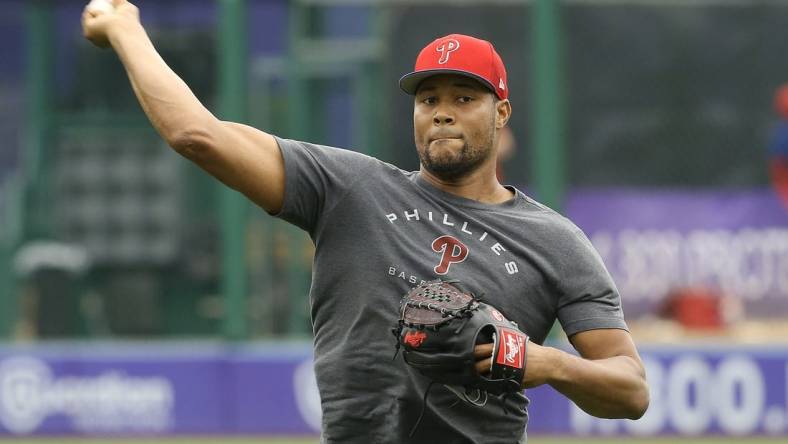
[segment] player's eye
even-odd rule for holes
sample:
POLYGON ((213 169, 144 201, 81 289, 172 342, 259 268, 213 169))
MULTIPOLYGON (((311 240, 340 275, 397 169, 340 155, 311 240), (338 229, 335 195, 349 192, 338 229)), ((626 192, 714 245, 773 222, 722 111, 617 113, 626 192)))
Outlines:
POLYGON ((473 99, 472 97, 468 96, 462 96, 458 98, 458 101, 461 103, 468 103, 472 101, 473 99))
POLYGON ((422 103, 427 104, 432 104, 436 103, 436 97, 432 96, 428 96, 430 97, 424 97, 426 98, 422 99, 422 103))

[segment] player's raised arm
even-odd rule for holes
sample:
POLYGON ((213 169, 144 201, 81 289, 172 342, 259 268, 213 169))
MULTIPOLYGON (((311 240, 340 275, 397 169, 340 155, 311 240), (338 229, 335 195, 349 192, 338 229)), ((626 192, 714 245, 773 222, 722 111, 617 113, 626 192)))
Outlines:
POLYGON ((82 17, 83 32, 86 38, 99 47, 112 47, 124 65, 134 91, 144 111, 155 128, 170 146, 227 185, 241 192, 269 212, 276 212, 281 208, 284 192, 284 163, 275 139, 271 135, 245 125, 221 121, 202 105, 189 88, 167 65, 157 52, 140 22, 138 9, 126 0, 113 0, 114 8, 98 9, 86 8, 82 17))

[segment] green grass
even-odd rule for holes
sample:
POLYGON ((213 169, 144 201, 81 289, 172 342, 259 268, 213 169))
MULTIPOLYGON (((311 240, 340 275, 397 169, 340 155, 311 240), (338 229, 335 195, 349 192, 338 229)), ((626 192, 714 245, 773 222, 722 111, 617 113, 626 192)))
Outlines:
MULTIPOLYGON (((190 438, 159 438, 137 439, 105 439, 89 438, 67 439, 63 438, 15 439, 0 439, 0 443, 11 444, 151 444, 155 443, 180 444, 192 443, 197 444, 317 444, 318 438, 229 438, 215 437, 211 438, 194 437, 190 438)), ((529 439, 529 444, 628 444, 726 444, 730 443, 745 444, 785 443, 787 438, 713 438, 647 438, 643 439, 623 438, 584 438, 570 437, 550 438, 534 436, 529 439)))

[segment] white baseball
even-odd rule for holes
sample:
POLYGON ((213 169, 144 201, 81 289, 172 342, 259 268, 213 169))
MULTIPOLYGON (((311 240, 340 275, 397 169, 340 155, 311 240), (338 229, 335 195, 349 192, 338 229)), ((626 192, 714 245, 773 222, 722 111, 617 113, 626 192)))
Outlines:
POLYGON ((110 13, 114 12, 114 7, 111 0, 91 0, 86 9, 90 12, 95 12, 110 13))

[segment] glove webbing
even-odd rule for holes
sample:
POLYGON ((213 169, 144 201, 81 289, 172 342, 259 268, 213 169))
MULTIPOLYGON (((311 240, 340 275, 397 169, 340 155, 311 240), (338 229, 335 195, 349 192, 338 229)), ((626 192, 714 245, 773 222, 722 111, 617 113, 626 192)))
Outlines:
MULTIPOLYGON (((472 297, 464 307, 453 310, 448 310, 442 307, 435 307, 433 303, 426 303, 423 301, 405 301, 405 305, 420 308, 427 309, 440 312, 443 317, 446 318, 443 322, 430 326, 423 327, 435 330, 457 318, 463 317, 463 321, 454 333, 459 334, 465 326, 472 315, 474 308, 474 304, 481 302, 481 299, 477 298, 471 293, 472 297)), ((399 320, 397 327, 392 329, 393 334, 397 340, 395 346, 395 353, 392 358, 392 360, 396 359, 400 350, 401 346, 399 339, 402 330, 405 324, 404 320, 399 320)))

